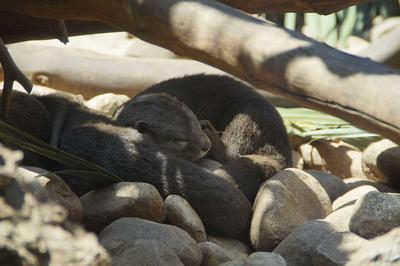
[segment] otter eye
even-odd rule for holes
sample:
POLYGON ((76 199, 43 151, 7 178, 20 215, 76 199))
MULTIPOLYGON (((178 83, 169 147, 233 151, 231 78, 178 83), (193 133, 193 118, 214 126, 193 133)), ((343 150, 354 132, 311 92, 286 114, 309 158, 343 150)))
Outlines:
POLYGON ((139 132, 143 134, 144 133, 148 130, 149 126, 146 122, 142 121, 139 121, 135 123, 135 130, 136 128, 139 132))

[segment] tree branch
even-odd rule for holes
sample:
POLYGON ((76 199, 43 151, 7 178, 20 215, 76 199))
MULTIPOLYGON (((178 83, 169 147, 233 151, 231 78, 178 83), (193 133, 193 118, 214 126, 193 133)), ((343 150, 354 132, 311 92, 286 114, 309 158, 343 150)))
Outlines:
POLYGON ((375 41, 367 48, 359 53, 360 56, 368 57, 377 62, 383 63, 394 68, 400 68, 400 27, 399 27, 384 35, 379 39, 375 41))
POLYGON ((32 89, 32 84, 28 78, 24 75, 16 65, 8 51, 4 43, 0 37, 0 61, 3 69, 4 75, 4 82, 2 94, 0 114, 0 118, 3 119, 8 116, 8 108, 10 104, 11 99, 11 95, 14 81, 16 81, 21 84, 29 94, 32 89))
MULTIPOLYGON (((60 32, 52 26, 56 20, 52 20, 34 17, 14 12, 0 11, 0 34, 5 44, 30 40, 34 40, 58 38, 59 39, 60 32)), ((68 30, 67 36, 71 36, 97 33, 112 32, 117 30, 107 25, 99 22, 87 21, 75 21, 67 20, 65 23, 68 30)))
MULTIPOLYGON (((330 14, 348 7, 351 6, 374 1, 377 0, 317 0, 319 1, 311 0, 217 0, 220 2, 243 11, 254 14, 267 13, 299 12, 315 12, 321 14, 330 14)), ((4 10, 16 10, 21 11, 25 8, 20 8, 22 3, 29 5, 36 0, 23 1, 19 0, 4 0, 4 10)), ((49 17, 48 10, 52 10, 51 6, 57 5, 60 3, 52 3, 52 1, 46 0, 42 0, 40 3, 44 12, 39 15, 41 17, 49 17)), ((109 7, 99 4, 97 8, 94 8, 91 1, 83 0, 79 4, 87 10, 97 10, 103 7, 109 7)), ((64 1, 61 5, 68 8, 68 9, 73 8, 77 1, 64 1)), ((66 15, 65 10, 59 10, 54 13, 54 16, 62 16, 66 15)), ((97 16, 92 14, 91 19, 97 16)))
POLYGON ((218 0, 225 4, 250 13, 272 13, 295 12, 315 12, 321 14, 329 14, 341 10, 350 6, 372 1, 370 0, 320 0, 318 1, 312 0, 248 0, 218 0))
MULTIPOLYGON (((14 60, 25 74, 32 79, 35 84, 48 86, 55 89, 83 95, 87 99, 102 93, 106 93, 110 92, 120 94, 124 94, 132 97, 147 88, 155 84, 171 78, 182 77, 186 75, 205 73, 210 74, 214 74, 229 75, 224 72, 212 67, 193 60, 181 59, 143 58, 113 56, 92 52, 64 47, 45 47, 35 44, 15 44, 9 45, 8 49, 14 60)), ((257 92, 277 106, 293 107, 295 105, 282 97, 263 91, 257 90, 257 92)))
POLYGON ((127 31, 147 41, 167 48, 181 55, 193 58, 219 68, 243 79, 261 89, 275 92, 297 101, 303 105, 338 116, 364 129, 382 134, 400 144, 400 108, 398 107, 400 76, 398 72, 367 59, 349 55, 292 31, 286 30, 233 9, 218 2, 209 0, 138 0, 122 1, 106 0, 44 1, 30 0, 21 1, 5 0, 0 3, 0 9, 16 11, 49 18, 96 20, 107 23, 118 29, 127 31))

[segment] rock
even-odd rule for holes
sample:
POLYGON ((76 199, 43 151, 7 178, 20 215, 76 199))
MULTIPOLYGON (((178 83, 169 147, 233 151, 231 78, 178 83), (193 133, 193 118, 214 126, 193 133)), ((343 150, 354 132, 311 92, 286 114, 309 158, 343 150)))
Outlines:
POLYGON ((349 204, 339 208, 328 215, 324 220, 330 223, 335 225, 340 231, 350 231, 349 226, 351 217, 355 210, 354 206, 356 205, 354 204, 349 204))
POLYGON ((171 51, 156 45, 151 44, 141 40, 142 39, 136 38, 131 41, 131 46, 126 50, 125 55, 130 57, 151 58, 177 58, 178 56, 171 51))
POLYGON ((80 198, 84 209, 84 221, 85 227, 96 232, 100 231, 106 226, 116 220, 123 217, 135 217, 142 218, 158 222, 164 222, 166 215, 166 210, 161 196, 157 190, 151 185, 146 183, 120 182, 108 187, 89 192, 80 198))
POLYGON ((220 264, 219 266, 246 266, 247 264, 246 265, 246 260, 233 260, 235 261, 231 261, 220 264))
POLYGON ((370 46, 370 42, 369 42, 363 38, 356 36, 352 35, 354 36, 349 36, 346 41, 346 46, 341 48, 342 51, 355 55, 359 55, 359 54, 370 46))
POLYGON ((253 247, 257 250, 269 251, 275 247, 298 226, 309 220, 323 218, 331 212, 331 205, 329 197, 325 190, 313 176, 301 170, 292 168, 289 168, 280 172, 265 182, 260 188, 253 207, 254 212, 251 223, 250 237, 253 247))
POLYGON ((375 41, 380 39, 385 35, 395 29, 399 27, 400 27, 400 17, 396 16, 394 17, 390 17, 386 19, 382 22, 372 27, 370 35, 371 37, 371 41, 375 41))
POLYGON ((108 93, 104 93, 106 94, 101 94, 94 97, 89 100, 84 104, 91 109, 96 111, 101 112, 109 116, 113 116, 117 108, 130 99, 128 96, 120 94, 108 93))
MULTIPOLYGON (((27 178, 19 176, 15 165, 22 157, 20 152, 13 152, 0 145, 0 261, 0 265, 47 265, 51 266, 66 265, 86 266, 93 265, 104 266, 112 264, 104 248, 100 246, 95 235, 84 231, 81 227, 67 220, 68 213, 62 206, 45 197, 36 197, 38 182, 27 181, 27 178)), ((53 181, 49 180, 47 184, 53 181)))
POLYGON ((178 195, 169 195, 165 200, 165 207, 167 211, 167 218, 169 223, 178 227, 188 232, 190 236, 198 242, 208 241, 206 235, 204 226, 200 218, 196 212, 186 200, 182 197, 178 195))
POLYGON ((269 252, 256 252, 251 254, 250 255, 246 262, 246 266, 287 266, 286 262, 284 258, 278 254, 269 252))
POLYGON ((234 259, 235 260, 246 260, 250 252, 250 247, 249 247, 245 244, 237 240, 233 239, 222 238, 222 237, 209 236, 208 239, 209 241, 214 243, 218 245, 222 248, 223 248, 226 253, 230 257, 234 259))
POLYGON ((69 187, 58 175, 50 173, 49 175, 49 171, 40 168, 27 166, 22 166, 17 168, 17 173, 23 177, 25 181, 31 183, 35 188, 35 196, 41 198, 51 200, 65 208, 68 212, 68 216, 71 221, 82 222, 83 218, 83 208, 81 203, 78 197, 69 187), (42 176, 38 177, 38 175, 42 175, 42 176), (45 176, 42 174, 47 174, 45 176))
POLYGON ((300 146, 300 151, 304 160, 305 168, 319 170, 327 171, 343 179, 354 177, 366 178, 363 172, 361 164, 361 159, 362 153, 351 145, 342 141, 334 142, 323 140, 317 140, 310 143, 304 144, 300 146))
POLYGON ((292 150, 293 166, 295 168, 299 169, 303 169, 304 167, 304 160, 300 153, 294 150, 292 150))
POLYGON ((370 242, 351 232, 336 232, 338 233, 333 233, 326 237, 317 247, 318 255, 313 258, 313 265, 319 265, 323 266, 328 265, 343 265, 349 261, 352 253, 360 249, 370 242))
POLYGON ((100 242, 110 253, 114 258, 119 256, 128 249, 134 246, 136 241, 140 239, 147 240, 153 240, 158 241, 172 249, 184 265, 200 265, 202 258, 202 253, 195 240, 192 239, 188 233, 174 226, 156 223, 154 222, 138 218, 121 218, 109 225, 100 233, 99 238, 100 242))
POLYGON ((355 206, 355 211, 350 220, 350 231, 368 239, 387 233, 392 229, 400 226, 400 194, 375 192, 374 191, 368 193, 359 200, 358 201, 355 206))
POLYGON ((122 254, 113 258, 113 266, 143 266, 154 265, 165 266, 174 265, 178 266, 183 265, 173 250, 166 245, 154 240, 147 240, 139 239, 134 241, 132 247, 129 248, 122 252, 122 254))
POLYGON ((304 144, 308 143, 312 140, 311 139, 310 137, 303 137, 298 135, 292 134, 291 134, 287 137, 289 138, 290 146, 291 146, 293 150, 298 151, 300 146, 304 144))
POLYGON ((202 158, 195 162, 198 164, 198 165, 211 171, 212 171, 216 170, 222 166, 223 165, 214 160, 208 159, 205 158, 205 159, 202 158))
POLYGON ((346 184, 347 190, 348 191, 360 186, 367 185, 369 185, 375 187, 378 191, 383 192, 397 192, 396 190, 382 183, 360 178, 348 178, 350 179, 345 179, 344 182, 346 184))
POLYGON ((316 178, 321 185, 326 191, 328 194, 331 201, 332 202, 342 195, 347 191, 346 185, 340 178, 336 176, 323 171, 315 170, 306 170, 306 172, 310 174, 315 178, 316 178))
POLYGON ((211 242, 203 242, 198 244, 199 248, 202 250, 203 258, 201 265, 204 266, 216 266, 225 262, 231 261, 232 259, 224 250, 216 244, 211 242))
POLYGON ((273 252, 282 255, 286 261, 287 265, 300 266, 304 265, 305 266, 313 265, 312 262, 314 257, 318 256, 317 250, 317 246, 327 237, 331 234, 339 231, 335 226, 325 221, 319 220, 314 220, 306 223, 298 227, 286 238, 275 248, 273 252))
POLYGON ((365 246, 351 255, 349 263, 346 264, 346 266, 357 266, 361 265, 366 266, 400 265, 400 261, 399 257, 400 251, 400 228, 397 228, 382 236, 378 237, 371 240, 369 244, 365 246))
POLYGON ((386 183, 391 186, 395 188, 400 189, 400 148, 398 145, 387 139, 385 139, 371 144, 364 150, 362 158, 362 165, 364 172, 369 179, 386 183))
POLYGON ((360 186, 353 189, 347 192, 343 195, 335 200, 332 205, 333 210, 336 210, 344 206, 355 204, 356 201, 366 194, 372 191, 378 191, 375 187, 367 185, 363 185, 365 186, 360 186))

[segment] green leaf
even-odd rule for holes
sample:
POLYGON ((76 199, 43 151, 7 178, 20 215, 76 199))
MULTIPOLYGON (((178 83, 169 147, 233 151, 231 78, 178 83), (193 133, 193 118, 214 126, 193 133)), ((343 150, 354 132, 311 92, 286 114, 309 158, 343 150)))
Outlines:
POLYGON ((344 47, 346 44, 347 40, 349 37, 353 32, 354 31, 357 20, 357 8, 356 6, 352 6, 343 11, 344 15, 344 17, 343 21, 340 26, 339 31, 339 47, 344 47))
POLYGON ((356 143, 358 148, 366 147, 367 144, 380 139, 379 135, 362 130, 354 126, 343 120, 317 111, 305 108, 288 108, 278 107, 277 109, 284 121, 289 135, 296 135, 313 139, 344 139, 348 142, 352 143, 356 143))
POLYGON ((286 13, 284 17, 284 25, 287 29, 294 30, 296 29, 296 20, 297 14, 295 13, 286 13))

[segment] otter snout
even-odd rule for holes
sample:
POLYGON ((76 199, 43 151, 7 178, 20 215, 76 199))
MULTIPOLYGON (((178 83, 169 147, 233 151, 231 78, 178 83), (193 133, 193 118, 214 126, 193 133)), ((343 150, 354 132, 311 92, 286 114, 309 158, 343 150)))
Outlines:
POLYGON ((211 148, 211 142, 207 135, 205 134, 201 134, 201 135, 197 137, 195 141, 192 142, 192 146, 191 144, 186 151, 184 157, 185 158, 191 161, 196 161, 201 158, 205 156, 209 151, 211 148))
POLYGON ((202 139, 200 146, 201 152, 199 158, 201 158, 205 156, 207 154, 211 147, 211 142, 207 135, 205 133, 204 136, 202 139))

